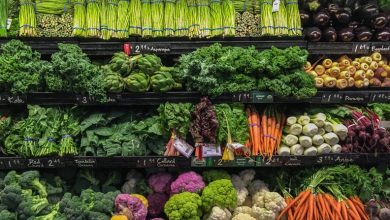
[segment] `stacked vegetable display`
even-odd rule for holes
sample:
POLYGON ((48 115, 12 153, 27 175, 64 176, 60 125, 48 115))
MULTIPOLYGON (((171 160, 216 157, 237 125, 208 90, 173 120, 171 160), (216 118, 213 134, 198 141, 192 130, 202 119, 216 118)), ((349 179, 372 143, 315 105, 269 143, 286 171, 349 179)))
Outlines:
POLYGON ((314 76, 317 89, 318 88, 335 88, 339 89, 354 88, 358 88, 358 89, 370 87, 390 87, 390 81, 390 67, 386 58, 383 58, 381 54, 376 52, 369 56, 364 56, 353 60, 345 55, 334 61, 330 59, 324 59, 321 64, 314 65, 312 66, 309 62, 305 67, 308 74, 314 76))
POLYGON ((310 41, 341 41, 345 42, 358 41, 368 41, 372 40, 381 41, 390 41, 389 14, 388 8, 386 1, 380 0, 379 2, 379 6, 384 6, 382 11, 378 6, 377 1, 363 1, 359 0, 355 1, 337 0, 326 1, 316 0, 306 0, 301 2, 300 8, 301 10, 301 21, 305 31, 306 38, 310 41))

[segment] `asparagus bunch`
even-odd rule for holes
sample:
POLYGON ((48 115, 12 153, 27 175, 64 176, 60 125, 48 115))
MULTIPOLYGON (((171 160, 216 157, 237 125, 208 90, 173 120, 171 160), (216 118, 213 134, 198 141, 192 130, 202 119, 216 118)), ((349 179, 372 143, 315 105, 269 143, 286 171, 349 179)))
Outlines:
POLYGON ((211 23, 210 12, 209 1, 207 0, 198 0, 198 4, 197 6, 198 10, 200 35, 199 37, 207 37, 211 35, 211 23))
POLYGON ((188 7, 189 25, 189 37, 191 38, 199 36, 200 31, 199 29, 200 23, 199 19, 200 20, 198 13, 198 9, 197 4, 198 6, 197 0, 188 0, 188 7))
POLYGON ((210 3, 210 8, 211 26, 211 36, 218 36, 223 35, 223 22, 222 11, 221 0, 211 0, 210 3))
POLYGON ((189 23, 189 19, 188 8, 187 0, 177 0, 175 7, 175 23, 176 21, 175 28, 176 26, 175 36, 188 36, 189 23))
POLYGON ((151 0, 151 8, 152 26, 153 36, 155 37, 159 37, 164 35, 164 4, 163 0, 151 0))
POLYGON ((73 0, 74 7, 73 24, 73 36, 76 36, 81 37, 86 35, 86 4, 85 0, 73 0))
POLYGON ((86 0, 87 4, 87 16, 86 20, 87 34, 88 37, 99 37, 101 28, 100 25, 100 16, 101 0, 86 0))
POLYGON ((152 27, 153 25, 152 21, 151 6, 151 1, 149 0, 141 0, 141 5, 142 11, 141 9, 142 19, 142 36, 145 37, 149 37, 153 35, 152 27))
POLYGON ((224 19, 223 24, 224 32, 224 36, 235 36, 235 11, 233 3, 231 0, 222 0, 222 15, 224 19))
POLYGON ((37 36, 36 28, 37 24, 34 6, 34 2, 31 0, 20 0, 20 4, 19 21, 20 26, 19 35, 21 36, 25 36, 32 37, 37 36))
POLYGON ((117 15, 116 32, 115 34, 116 38, 127 38, 128 34, 129 22, 129 18, 133 17, 131 16, 129 16, 130 9, 129 8, 129 0, 119 0, 118 2, 117 11, 117 15))
POLYGON ((260 28, 260 33, 263 37, 264 36, 274 35, 274 28, 273 17, 272 13, 273 1, 271 0, 261 0, 260 7, 261 5, 261 9, 260 28))
POLYGON ((38 13, 47 14, 53 14, 60 15, 64 13, 64 12, 68 12, 70 11, 72 6, 69 0, 51 0, 39 1, 37 0, 36 3, 36 9, 38 13))
POLYGON ((141 10, 142 12, 141 0, 131 0, 129 8, 129 14, 131 15, 129 19, 129 35, 134 36, 141 36, 142 34, 142 25, 141 10))
POLYGON ((164 36, 174 36, 176 27, 175 26, 175 18, 176 20, 175 13, 175 6, 176 0, 163 0, 165 1, 164 16, 164 25, 165 23, 164 30, 164 36))
POLYGON ((6 37, 7 35, 7 24, 8 12, 8 8, 7 1, 4 1, 4 0, 0 2, 0 37, 6 37))
POLYGON ((111 35, 108 29, 108 18, 109 20, 108 13, 108 0, 102 0, 100 10, 100 22, 101 22, 100 26, 101 32, 101 38, 105 40, 106 40, 110 39, 111 35))
POLYGON ((281 0, 279 4, 279 7, 272 13, 273 17, 274 27, 274 35, 281 36, 288 35, 288 28, 287 19, 286 8, 283 0, 281 0))
POLYGON ((117 15, 118 7, 118 0, 102 0, 101 11, 100 16, 101 14, 101 31, 102 39, 107 40, 111 38, 112 37, 116 36, 117 15))
POLYGON ((289 36, 302 36, 302 27, 301 23, 300 14, 298 6, 298 0, 288 0, 287 4, 286 2, 287 16, 287 20, 289 36))

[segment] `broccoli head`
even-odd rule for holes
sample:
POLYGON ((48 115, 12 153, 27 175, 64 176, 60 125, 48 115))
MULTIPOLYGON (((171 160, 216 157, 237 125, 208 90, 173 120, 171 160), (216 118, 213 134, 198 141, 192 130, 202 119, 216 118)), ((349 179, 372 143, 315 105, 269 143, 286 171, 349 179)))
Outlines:
POLYGON ((2 220, 17 220, 17 218, 16 214, 7 210, 4 210, 0 211, 0 216, 2 220))
POLYGON ((231 179, 231 177, 229 173, 225 170, 209 170, 204 172, 203 171, 202 177, 203 175, 203 180, 207 183, 214 182, 212 181, 223 179, 231 179))
POLYGON ((203 208, 206 212, 210 212, 213 207, 217 206, 221 208, 226 208, 230 210, 234 210, 236 208, 237 204, 237 194, 236 190, 233 185, 231 180, 223 179, 219 180, 217 180, 212 182, 207 186, 203 189, 202 196, 201 195, 203 208))
POLYGON ((39 216, 30 217, 28 220, 51 220, 58 219, 56 218, 58 213, 59 207, 59 203, 56 204, 50 207, 50 212, 48 214, 39 216))
POLYGON ((106 220, 110 219, 110 215, 105 214, 103 213, 91 211, 88 211, 86 215, 87 215, 87 219, 90 220, 106 220))
POLYGON ((18 208, 18 219, 22 220, 26 220, 31 217, 33 217, 41 215, 44 210, 47 209, 50 205, 47 199, 46 198, 42 198, 39 196, 26 196, 19 205, 18 208))
POLYGON ((0 203, 7 207, 7 209, 11 211, 15 211, 20 203, 21 203, 23 199, 22 196, 22 190, 20 186, 15 184, 11 184, 13 185, 8 185, 4 187, 4 188, 0 193, 0 203))
POLYGON ((4 178, 4 184, 7 185, 15 184, 19 184, 20 177, 21 176, 17 174, 16 171, 12 171, 8 172, 6 176, 4 178))
POLYGON ((88 207, 80 198, 81 197, 74 196, 73 197, 71 193, 65 193, 62 199, 59 204, 59 211, 64 217, 65 215, 65 219, 80 220, 86 220, 86 214, 89 208, 88 207))
POLYGON ((166 203, 164 207, 164 211, 170 220, 200 220, 200 219, 202 215, 201 204, 202 206, 202 201, 199 195, 195 193, 185 192, 177 194, 176 194, 171 197, 166 203))
POLYGON ((114 212, 115 206, 114 202, 117 195, 121 193, 118 191, 114 192, 112 192, 105 194, 100 192, 96 192, 95 195, 94 202, 93 206, 91 210, 95 212, 97 212, 104 213, 109 215, 114 212))
POLYGON ((46 186, 40 182, 40 176, 39 172, 35 170, 30 170, 32 171, 27 171, 21 174, 20 180, 20 184, 23 188, 30 189, 37 191, 40 196, 45 198, 46 196, 47 198, 48 194, 46 190, 46 186))

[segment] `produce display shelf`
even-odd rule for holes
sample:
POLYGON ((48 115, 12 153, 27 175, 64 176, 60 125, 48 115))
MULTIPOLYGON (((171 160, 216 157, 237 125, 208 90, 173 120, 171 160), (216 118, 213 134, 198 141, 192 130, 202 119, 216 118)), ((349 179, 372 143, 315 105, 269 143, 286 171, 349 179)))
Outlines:
MULTIPOLYGON (((152 92, 140 93, 130 93, 108 94, 108 99, 106 103, 102 103, 98 102, 91 97, 86 95, 63 93, 53 93, 47 92, 31 93, 24 95, 15 95, 3 93, 0 94, 0 105, 6 106, 9 105, 24 105, 28 104, 51 105, 115 105, 119 106, 134 105, 158 105, 165 102, 188 102, 197 103, 202 95, 196 92, 186 92, 178 92, 156 93, 152 92)), ((299 100, 290 97, 284 98, 278 97, 269 92, 261 92, 257 91, 229 94, 224 94, 212 99, 214 103, 229 102, 238 102, 251 104, 262 103, 308 103, 331 104, 338 104, 369 103, 373 102, 390 103, 390 91, 385 89, 376 89, 374 90, 360 90, 338 91, 334 90, 324 91, 318 91, 316 95, 312 98, 299 100)))
POLYGON ((379 52, 382 54, 390 54, 390 42, 308 42, 307 48, 310 54, 313 55, 339 54, 340 55, 361 54, 369 54, 373 52, 379 52))
POLYGON ((219 157, 205 158, 199 159, 195 158, 175 157, 148 156, 142 157, 52 157, 32 158, 10 157, 0 157, 0 170, 31 169, 39 169, 62 168, 72 167, 81 168, 184 168, 207 168, 230 167, 293 167, 316 166, 326 165, 349 164, 371 165, 376 164, 389 164, 390 158, 390 154, 352 154, 332 154, 313 156, 273 156, 271 160, 260 157, 237 157, 231 161, 224 161, 219 157))

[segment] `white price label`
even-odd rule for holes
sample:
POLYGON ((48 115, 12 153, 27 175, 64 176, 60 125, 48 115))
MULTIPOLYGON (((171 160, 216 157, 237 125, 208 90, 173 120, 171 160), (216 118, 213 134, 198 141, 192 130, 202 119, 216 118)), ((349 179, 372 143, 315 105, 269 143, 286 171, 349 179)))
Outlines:
POLYGON ((273 3, 272 12, 278 12, 279 11, 280 1, 281 0, 274 0, 273 3))
POLYGON ((231 149, 237 150, 244 147, 245 146, 239 143, 230 143, 232 144, 228 144, 228 147, 233 148, 231 149))
POLYGON ((9 18, 7 20, 7 30, 9 30, 11 26, 12 22, 12 20, 13 19, 9 18))
POLYGON ((178 151, 184 156, 188 158, 191 156, 194 150, 194 147, 193 147, 183 140, 179 138, 176 138, 173 144, 174 148, 178 151))
POLYGON ((202 157, 207 157, 222 156, 221 148, 220 146, 216 146, 213 144, 203 144, 201 145, 202 149, 202 157))

